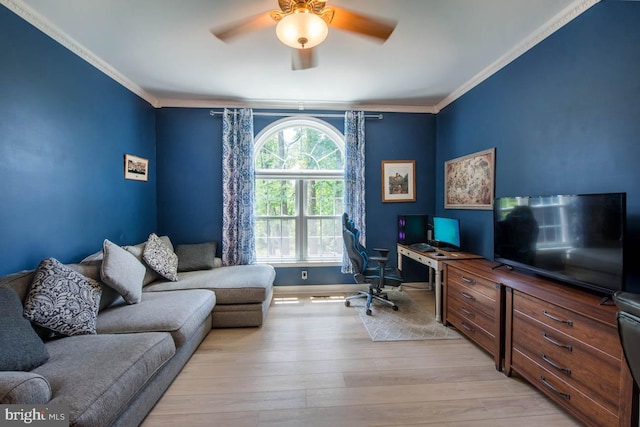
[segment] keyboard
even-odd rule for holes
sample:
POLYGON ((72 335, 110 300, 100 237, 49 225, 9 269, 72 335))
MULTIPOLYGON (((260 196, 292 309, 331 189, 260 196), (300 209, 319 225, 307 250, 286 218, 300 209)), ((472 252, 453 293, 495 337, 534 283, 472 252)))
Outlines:
POLYGON ((431 241, 426 242, 433 247, 438 249, 439 250, 447 251, 448 252, 455 252, 460 251, 460 248, 454 246, 450 246, 445 243, 435 240, 429 240, 431 241))
POLYGON ((415 243, 408 246, 410 247, 410 248, 417 251, 422 252, 434 252, 436 249, 432 246, 426 243, 415 243))

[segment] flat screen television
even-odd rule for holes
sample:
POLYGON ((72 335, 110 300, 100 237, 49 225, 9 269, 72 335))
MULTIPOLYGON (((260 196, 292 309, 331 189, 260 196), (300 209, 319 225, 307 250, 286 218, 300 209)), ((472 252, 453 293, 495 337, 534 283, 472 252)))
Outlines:
POLYGON ((445 250, 459 250, 461 245, 460 240, 460 227, 459 220, 454 218, 434 217, 433 220, 433 229, 435 245, 436 246, 445 250))
POLYGON ((624 242, 626 230, 626 193, 501 197, 494 199, 494 261, 532 272, 566 283, 586 288, 609 295, 625 288, 624 262, 624 242))

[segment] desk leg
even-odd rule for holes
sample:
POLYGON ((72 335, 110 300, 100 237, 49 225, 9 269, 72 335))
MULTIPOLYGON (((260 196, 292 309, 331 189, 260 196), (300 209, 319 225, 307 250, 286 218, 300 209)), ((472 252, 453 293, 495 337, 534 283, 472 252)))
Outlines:
POLYGON ((397 258, 397 266, 398 270, 402 271, 402 259, 403 255, 398 251, 397 258))
POLYGON ((442 323, 441 314, 441 271, 439 268, 435 268, 435 315, 436 321, 442 323))

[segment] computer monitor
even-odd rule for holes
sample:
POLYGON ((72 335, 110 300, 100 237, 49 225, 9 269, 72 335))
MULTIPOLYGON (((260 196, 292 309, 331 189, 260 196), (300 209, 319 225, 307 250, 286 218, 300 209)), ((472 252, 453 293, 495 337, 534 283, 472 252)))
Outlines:
POLYGON ((439 247, 447 247, 455 249, 460 249, 460 232, 459 221, 458 219, 439 217, 433 217, 434 239, 437 243, 439 247))
POLYGON ((428 216, 425 214, 402 214, 398 216, 397 227, 398 231, 397 238, 398 243, 407 245, 415 243, 423 243, 428 241, 428 227, 429 229, 428 216))

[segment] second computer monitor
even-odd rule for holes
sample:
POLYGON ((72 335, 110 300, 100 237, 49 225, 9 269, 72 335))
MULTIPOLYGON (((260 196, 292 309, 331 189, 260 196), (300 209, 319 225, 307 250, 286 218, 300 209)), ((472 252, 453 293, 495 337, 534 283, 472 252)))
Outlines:
POLYGON ((439 217, 433 217, 434 240, 437 242, 439 247, 450 247, 454 249, 460 249, 460 228, 458 219, 439 217))

